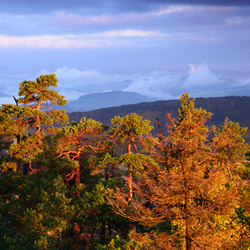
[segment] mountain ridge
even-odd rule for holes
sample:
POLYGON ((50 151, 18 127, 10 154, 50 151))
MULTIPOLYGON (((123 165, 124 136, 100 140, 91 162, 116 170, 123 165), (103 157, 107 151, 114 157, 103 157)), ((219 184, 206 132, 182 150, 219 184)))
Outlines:
POLYGON ((156 99, 141 95, 134 92, 116 91, 109 91, 105 92, 95 93, 80 96, 77 100, 69 101, 67 105, 65 105, 65 109, 69 112, 80 111, 86 111, 98 109, 106 107, 112 107, 124 105, 129 104, 134 104, 147 101, 155 101, 156 99))
MULTIPOLYGON (((159 119, 161 123, 161 127, 166 130, 165 127, 165 118, 167 113, 171 113, 176 119, 178 116, 178 109, 180 105, 180 100, 161 100, 163 101, 145 102, 136 104, 124 105, 116 107, 110 107, 98 109, 86 112, 74 112, 68 113, 70 120, 80 121, 81 117, 92 118, 101 122, 108 125, 112 125, 110 121, 115 115, 124 116, 131 113, 136 113, 146 119, 151 121, 152 125, 154 125, 156 130, 156 120, 159 119)), ((240 125, 250 127, 250 97, 244 96, 227 96, 225 97, 195 98, 195 107, 201 107, 209 112, 213 113, 212 119, 208 121, 208 125, 214 125, 218 126, 222 125, 226 117, 235 122, 239 122, 240 125)))

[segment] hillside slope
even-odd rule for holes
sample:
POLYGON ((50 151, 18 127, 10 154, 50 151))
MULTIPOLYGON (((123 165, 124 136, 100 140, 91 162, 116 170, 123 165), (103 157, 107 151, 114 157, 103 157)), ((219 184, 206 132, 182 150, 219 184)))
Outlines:
POLYGON ((115 91, 111 91, 109 92, 95 93, 82 96, 77 100, 71 101, 69 101, 65 108, 67 112, 80 111, 86 111, 93 110, 106 107, 112 107, 119 106, 127 104, 135 104, 147 101, 147 102, 151 101, 155 101, 155 99, 144 96, 138 94, 133 92, 115 91))
MULTIPOLYGON (((80 121, 83 116, 88 118, 92 118, 97 120, 105 124, 110 125, 111 123, 110 121, 115 115, 124 116, 131 113, 136 113, 140 115, 145 119, 151 120, 153 125, 156 127, 156 118, 160 119, 162 128, 166 127, 165 126, 165 117, 167 113, 171 113, 174 117, 178 118, 178 108, 180 104, 179 100, 171 100, 167 101, 163 101, 147 102, 131 105, 125 105, 117 107, 105 108, 100 109, 88 112, 77 112, 69 113, 70 120, 80 121)), ((195 107, 200 107, 212 113, 213 113, 212 120, 208 121, 208 125, 213 124, 217 126, 223 124, 226 117, 235 122, 239 122, 241 126, 245 126, 250 127, 250 97, 239 97, 232 96, 228 97, 208 98, 197 98, 195 102, 195 107)))

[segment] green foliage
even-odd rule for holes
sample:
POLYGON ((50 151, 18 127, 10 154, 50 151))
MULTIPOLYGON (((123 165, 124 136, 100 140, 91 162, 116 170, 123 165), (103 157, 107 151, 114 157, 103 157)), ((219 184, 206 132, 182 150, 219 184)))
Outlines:
POLYGON ((222 127, 216 131, 215 138, 214 136, 213 141, 216 146, 217 150, 231 161, 236 162, 239 160, 245 159, 245 155, 249 149, 249 145, 245 143, 245 141, 243 137, 246 133, 248 128, 244 127, 240 127, 239 123, 236 123, 231 121, 230 122, 228 118, 226 118, 222 127))
POLYGON ((140 137, 143 135, 147 135, 153 128, 153 126, 150 126, 150 121, 144 120, 141 119, 143 118, 134 113, 133 113, 124 117, 116 116, 111 120, 114 125, 114 126, 110 132, 111 136, 116 137, 119 142, 123 143, 127 140, 132 140, 140 137))
POLYGON ((58 137, 72 137, 77 136, 79 139, 81 135, 86 137, 89 135, 91 135, 97 132, 102 132, 103 130, 102 124, 99 122, 92 119, 88 119, 88 121, 84 116, 79 123, 78 123, 74 121, 72 122, 71 126, 69 126, 62 128, 60 132, 58 133, 58 137))
POLYGON ((49 102, 53 105, 64 105, 68 102, 66 101, 65 101, 63 96, 61 96, 54 90, 49 90, 50 87, 57 87, 57 85, 58 79, 57 79, 55 74, 50 74, 46 75, 42 75, 35 80, 37 81, 28 81, 26 80, 20 83, 18 95, 23 97, 19 98, 18 103, 28 104, 32 103, 36 103, 40 101, 43 103, 48 102, 49 102))
POLYGON ((0 126, 0 130, 11 137, 16 139, 16 143, 12 144, 8 152, 12 158, 12 162, 8 163, 5 162, 3 166, 4 170, 10 169, 22 171, 21 163, 27 163, 31 164, 42 151, 42 139, 44 136, 42 129, 46 131, 48 127, 53 127, 54 123, 68 123, 68 117, 65 113, 65 110, 55 110, 51 105, 63 105, 67 103, 63 96, 59 95, 55 90, 50 90, 49 87, 56 87, 58 79, 56 78, 55 74, 50 74, 48 75, 43 75, 37 78, 36 81, 25 81, 20 83, 19 90, 20 99, 15 99, 17 105, 3 105, 0 112, 4 118, 4 124, 0 126), (15 169, 12 163, 14 159, 17 165, 15 169), (34 126, 36 129, 34 132, 34 126))
POLYGON ((96 247, 97 250, 144 250, 142 249, 146 250, 146 248, 141 245, 142 244, 136 242, 132 240, 127 241, 122 239, 118 236, 114 239, 112 239, 110 243, 106 245, 102 245, 98 244, 96 247))
POLYGON ((132 153, 128 154, 129 153, 122 155, 119 158, 119 165, 123 166, 132 165, 133 165, 133 172, 136 177, 138 177, 144 174, 150 175, 148 174, 152 173, 156 173, 154 172, 159 169, 159 167, 157 163, 154 159, 149 156, 137 153, 135 154, 132 153))
POLYGON ((108 127, 93 119, 81 118, 81 120, 63 128, 54 128, 54 123, 64 123, 68 119, 64 110, 55 110, 53 105, 62 105, 67 102, 53 88, 57 86, 57 79, 54 74, 37 77, 35 81, 20 82, 19 97, 15 105, 3 105, 0 111, 0 132, 1 148, 8 147, 8 158, 1 158, 0 187, 0 249, 42 250, 69 249, 115 249, 119 250, 176 249, 248 249, 250 245, 250 210, 249 195, 250 171, 248 160, 245 155, 249 148, 243 138, 247 130, 239 125, 226 119, 222 128, 211 129, 205 124, 213 115, 203 109, 194 107, 194 100, 189 100, 188 94, 183 94, 180 99, 181 105, 178 111, 179 116, 177 120, 168 115, 168 135, 161 135, 161 141, 149 134, 153 128, 149 121, 134 113, 123 117, 115 116, 112 120, 113 126, 108 132, 108 127), (10 142, 15 138, 15 144, 10 142))
POLYGON ((71 204, 71 198, 67 198, 68 194, 68 190, 60 177, 47 172, 43 173, 39 173, 24 177, 13 174, 12 176, 6 175, 6 177, 1 179, 1 185, 5 186, 9 183, 8 191, 2 189, 1 193, 3 198, 0 207, 2 216, 1 218, 1 222, 7 229, 1 237, 0 242, 10 247, 14 245, 18 250, 21 242, 25 242, 24 249, 28 249, 30 245, 32 249, 56 249, 56 246, 61 240, 62 233, 66 231, 69 226, 68 223, 74 213, 74 208, 71 204), (8 181, 8 176, 16 179, 10 183, 8 181))
MULTIPOLYGON (((155 123, 156 118, 160 118, 159 119, 163 133, 166 133, 167 131, 165 124, 166 113, 171 113, 174 118, 178 119, 178 109, 180 105, 179 100, 169 100, 165 101, 160 101, 144 103, 140 103, 128 106, 126 105, 115 107, 106 108, 104 113, 102 109, 95 110, 90 112, 77 112, 69 113, 70 120, 79 121, 83 116, 88 118, 92 118, 97 120, 107 125, 111 125, 110 121, 114 116, 119 114, 120 117, 126 116, 129 113, 136 113, 141 116, 145 119, 152 121, 152 124, 155 123)), ((213 119, 208 121, 207 125, 209 126, 214 125, 218 127, 222 125, 227 116, 231 121, 238 122, 242 126, 246 127, 250 127, 250 108, 249 110, 250 102, 250 97, 242 96, 229 96, 225 97, 205 98, 195 98, 195 107, 201 107, 209 112, 213 113, 213 119)), ((152 134, 156 135, 159 131, 156 125, 154 130, 152 130, 152 134)), ((249 141, 250 137, 249 138, 250 133, 248 132, 245 136, 245 140, 249 141)))
POLYGON ((8 152, 9 155, 18 159, 21 159, 23 163, 28 163, 34 160, 39 153, 42 153, 43 149, 39 147, 40 137, 40 136, 36 135, 30 136, 29 135, 25 137, 17 144, 12 144, 9 149, 8 152))
POLYGON ((40 128, 41 124, 52 126, 54 122, 61 123, 67 123, 68 116, 66 115, 64 110, 56 110, 50 105, 64 105, 68 102, 64 98, 64 96, 59 95, 57 91, 48 89, 51 87, 57 87, 57 83, 58 79, 57 79, 55 74, 50 74, 46 75, 42 75, 36 79, 36 81, 25 81, 20 83, 19 92, 19 96, 18 103, 24 104, 27 109, 29 116, 33 118, 35 127, 40 128))

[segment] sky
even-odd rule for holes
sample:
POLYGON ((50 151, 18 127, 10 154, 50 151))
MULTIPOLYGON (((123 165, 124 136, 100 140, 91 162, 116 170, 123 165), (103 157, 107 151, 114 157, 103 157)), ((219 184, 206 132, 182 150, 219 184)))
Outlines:
POLYGON ((209 0, 68 0, 14 0, 4 1, 0 0, 0 103, 13 103, 13 95, 17 96, 19 83, 25 80, 34 80, 42 74, 56 73, 59 80, 57 90, 69 100, 74 100, 85 94, 117 90, 134 92, 157 99, 177 99, 184 92, 189 92, 190 96, 201 97, 236 95, 250 95, 250 0, 209 0))

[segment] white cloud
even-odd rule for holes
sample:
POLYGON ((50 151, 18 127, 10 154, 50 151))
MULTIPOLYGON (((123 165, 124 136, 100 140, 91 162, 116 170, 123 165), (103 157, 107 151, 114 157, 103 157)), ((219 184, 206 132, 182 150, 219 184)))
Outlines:
POLYGON ((153 72, 152 72, 146 76, 139 76, 133 79, 133 82, 126 88, 122 90, 127 91, 129 91, 139 93, 139 94, 158 99, 172 99, 176 98, 176 96, 173 90, 176 88, 180 81, 180 78, 175 76, 175 77, 168 74, 169 73, 159 71, 155 71, 153 72))
POLYGON ((38 74, 38 76, 42 74, 56 73, 58 79, 61 80, 68 80, 85 79, 89 79, 91 78, 97 80, 103 80, 107 77, 105 75, 100 73, 99 71, 95 69, 81 70, 77 68, 72 68, 65 65, 64 67, 56 69, 55 71, 49 71, 45 69, 40 71, 38 74))
POLYGON ((248 79, 243 80, 240 84, 242 86, 249 86, 250 84, 250 78, 248 79))
POLYGON ((53 35, 31 36, 19 36, 21 37, 13 36, 8 36, 0 35, 0 47, 5 48, 21 47, 24 48, 38 48, 42 49, 46 48, 57 49, 82 48, 91 48, 104 47, 111 46, 112 44, 109 40, 103 41, 89 38, 88 35, 57 35, 59 36, 53 35))
POLYGON ((112 91, 115 90, 121 90, 122 87, 119 87, 120 85, 123 86, 123 81, 125 81, 127 76, 115 74, 113 75, 104 74, 100 72, 96 69, 89 69, 83 70, 65 65, 64 67, 61 67, 55 70, 49 70, 45 69, 40 71, 37 76, 44 74, 55 73, 59 79, 57 91, 62 95, 64 95, 68 100, 72 100, 77 99, 81 96, 87 94, 101 92, 108 90, 112 91))
POLYGON ((216 75, 212 73, 208 67, 204 64, 197 67, 191 64, 189 64, 190 70, 189 69, 189 74, 187 78, 183 84, 182 87, 186 89, 195 88, 202 88, 208 86, 212 87, 210 86, 221 84, 223 81, 219 79, 216 75))
POLYGON ((114 30, 110 31, 104 32, 103 33, 91 35, 94 37, 104 36, 105 37, 167 37, 171 36, 166 34, 158 31, 153 31, 135 30, 114 30))
MULTIPOLYGON (((193 11, 194 9, 194 7, 188 6, 169 6, 166 8, 164 8, 159 11, 155 12, 152 12, 151 15, 154 16, 154 15, 158 16, 167 15, 178 12, 193 11)), ((197 10, 197 7, 196 8, 197 10)))
POLYGON ((93 48, 113 46, 125 43, 122 39, 113 41, 111 38, 121 38, 144 37, 166 37, 169 35, 156 31, 132 30, 113 30, 99 33, 74 35, 73 34, 59 35, 52 35, 30 36, 14 36, 0 35, 0 47, 5 48, 21 47, 24 48, 47 48, 58 49, 81 48, 93 48))
POLYGON ((185 12, 194 10, 194 7, 182 6, 179 7, 175 6, 169 6, 165 8, 158 11, 147 12, 137 13, 136 12, 113 14, 89 15, 86 16, 71 12, 61 11, 56 12, 55 16, 52 17, 44 22, 48 24, 52 23, 56 24, 60 26, 70 27, 101 26, 107 25, 110 26, 112 25, 114 27, 118 25, 127 25, 131 26, 131 24, 135 25, 140 23, 171 14, 178 12, 185 12))
POLYGON ((65 65, 63 68, 58 68, 55 72, 58 78, 67 79, 71 79, 88 78, 96 78, 101 77, 101 75, 98 71, 94 69, 90 69, 88 70, 82 71, 76 68, 70 68, 65 65))
POLYGON ((189 72, 185 75, 175 75, 171 73, 165 72, 156 71, 151 73, 144 77, 140 76, 133 78, 133 82, 126 88, 122 90, 136 92, 140 94, 158 99, 178 99, 180 95, 184 92, 188 92, 192 96, 200 97, 204 96, 220 96, 233 94, 235 90, 237 83, 236 81, 224 79, 217 76, 216 74, 212 73, 206 64, 204 64, 197 66, 190 64, 189 67, 190 67, 189 72))
MULTIPOLYGON (((197 66, 190 64, 189 67, 189 71, 185 73, 176 73, 165 71, 156 71, 140 74, 105 74, 95 69, 82 69, 66 66, 51 71, 45 70, 40 71, 38 75, 52 73, 56 73, 59 80, 57 91, 61 94, 65 96, 67 100, 72 100, 77 99, 81 96, 86 94, 102 92, 123 90, 124 91, 135 92, 145 96, 157 99, 178 99, 183 92, 189 92, 190 96, 197 97, 233 95, 238 93, 248 95, 250 84, 250 80, 248 79, 240 82, 232 79, 230 80, 219 77, 209 69, 207 65, 204 64, 197 66)), ((9 100, 13 102, 11 99, 3 94, 12 96, 14 92, 17 92, 18 84, 14 84, 15 78, 8 81, 4 79, 0 79, 0 82, 2 94, 1 102, 4 103, 9 100)))
POLYGON ((62 67, 64 68, 60 68, 55 71, 56 74, 58 78, 67 79, 75 79, 82 78, 84 73, 84 72, 81 71, 76 68, 69 68, 66 66, 62 67))

